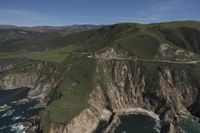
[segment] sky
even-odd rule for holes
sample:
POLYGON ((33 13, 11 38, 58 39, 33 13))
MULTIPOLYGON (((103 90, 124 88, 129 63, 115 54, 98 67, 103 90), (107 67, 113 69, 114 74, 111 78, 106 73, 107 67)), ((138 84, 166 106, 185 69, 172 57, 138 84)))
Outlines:
POLYGON ((93 24, 97 25, 102 24, 110 24, 126 22, 145 23, 149 23, 169 21, 186 20, 200 20, 200 0, 0 0, 0 24, 12 25, 23 26, 34 26, 45 25, 60 26, 78 24, 93 24))

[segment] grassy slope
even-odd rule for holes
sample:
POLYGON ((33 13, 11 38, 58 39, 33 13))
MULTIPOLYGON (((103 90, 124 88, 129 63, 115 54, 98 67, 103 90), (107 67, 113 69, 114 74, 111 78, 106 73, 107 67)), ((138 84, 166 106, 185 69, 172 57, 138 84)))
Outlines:
POLYGON ((81 44, 88 38, 86 38, 89 33, 94 31, 90 30, 92 31, 87 31, 79 33, 70 34, 65 37, 66 36, 61 36, 56 33, 39 39, 35 38, 18 40, 12 40, 7 42, 7 41, 3 43, 0 43, 0 59, 11 59, 24 58, 37 60, 53 62, 60 63, 70 54, 76 49, 80 47, 81 44))
POLYGON ((10 59, 21 58, 25 58, 35 60, 39 60, 43 61, 52 62, 61 63, 75 48, 76 50, 76 46, 75 46, 69 45, 71 46, 68 46, 61 48, 53 50, 40 52, 6 52, 0 53, 0 59, 10 59))
POLYGON ((91 91, 95 86, 95 62, 94 60, 90 60, 86 58, 78 58, 77 57, 76 62, 72 62, 72 65, 70 70, 69 70, 65 73, 65 77, 62 83, 60 84, 56 93, 58 93, 62 96, 57 100, 53 101, 49 106, 47 110, 49 111, 50 115, 50 120, 55 123, 67 123, 75 116, 81 111, 85 108, 89 106, 87 102, 89 98, 89 95, 91 91))
POLYGON ((171 22, 167 22, 159 23, 149 24, 148 26, 152 27, 156 27, 169 28, 173 28, 184 27, 193 28, 200 29, 200 22, 196 21, 175 21, 171 22))
POLYGON ((64 68, 63 72, 64 78, 61 84, 50 95, 51 98, 52 96, 52 101, 49 105, 46 110, 41 113, 42 122, 42 126, 45 133, 47 133, 49 129, 49 124, 52 123, 56 124, 63 123, 63 124, 67 123, 84 109, 88 107, 89 106, 88 101, 90 92, 95 88, 95 81, 96 83, 95 76, 95 69, 96 61, 92 59, 90 59, 83 57, 70 56, 60 65, 64 68))

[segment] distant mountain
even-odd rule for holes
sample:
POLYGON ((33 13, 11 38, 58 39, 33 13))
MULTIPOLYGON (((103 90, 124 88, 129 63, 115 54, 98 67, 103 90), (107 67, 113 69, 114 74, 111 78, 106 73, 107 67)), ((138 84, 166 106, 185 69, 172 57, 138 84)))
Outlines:
POLYGON ((19 27, 12 25, 0 25, 0 29, 15 29, 19 27))
POLYGON ((81 31, 86 30, 98 28, 103 26, 93 25, 83 24, 85 25, 79 25, 63 26, 40 26, 26 27, 22 27, 11 25, 0 25, 0 29, 12 29, 25 30, 29 31, 42 32, 50 32, 57 31, 66 30, 73 31, 71 30, 75 31, 73 30, 77 31, 81 31))
POLYGON ((52 43, 51 40, 54 42, 54 40, 59 40, 63 38, 63 37, 73 33, 95 29, 102 27, 103 26, 89 25, 81 25, 63 26, 59 27, 53 26, 45 26, 25 27, 21 27, 9 25, 0 25, 0 50, 1 52, 6 51, 15 51, 19 49, 30 49, 35 50, 35 45, 40 47, 36 48, 38 50, 43 50, 43 48, 42 47, 46 45, 48 42, 48 45, 52 43))

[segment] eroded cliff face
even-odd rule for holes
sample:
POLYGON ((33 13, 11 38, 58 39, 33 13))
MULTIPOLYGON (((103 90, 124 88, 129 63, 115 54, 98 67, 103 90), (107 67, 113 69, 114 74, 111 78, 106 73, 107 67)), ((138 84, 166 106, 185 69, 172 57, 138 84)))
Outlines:
MULTIPOLYGON (((27 97, 27 100, 32 101, 36 100, 38 101, 37 106, 39 108, 45 108, 49 100, 49 94, 57 85, 62 80, 62 76, 58 74, 60 73, 59 72, 56 67, 52 64, 44 62, 36 62, 26 63, 21 62, 23 63, 3 64, 0 67, 0 89, 8 90, 11 89, 25 88, 29 88, 30 90, 27 97)), ((33 117, 28 121, 22 123, 24 128, 23 130, 28 133, 35 133, 41 130, 40 127, 40 119, 39 115, 37 115, 33 117)))
POLYGON ((67 125, 58 125, 52 124, 49 132, 52 133, 69 133, 73 132, 78 133, 90 133, 94 131, 97 127, 99 122, 100 122, 101 116, 100 118, 100 114, 96 109, 92 108, 88 108, 84 110, 83 109, 82 113, 81 113, 67 125))
POLYGON ((96 70, 97 82, 96 89, 91 93, 89 103, 91 107, 84 110, 67 125, 62 125, 62 130, 53 126, 50 128, 50 132, 69 133, 78 133, 82 132, 86 133, 97 132, 107 132, 109 133, 114 132, 115 127, 120 123, 119 116, 126 113, 141 113, 147 115, 149 114, 144 111, 150 111, 154 116, 158 115, 160 120, 164 123, 161 132, 176 133, 182 132, 179 126, 181 119, 180 114, 189 114, 187 113, 199 114, 199 110, 193 105, 199 105, 199 83, 198 78, 200 75, 199 68, 198 70, 199 64, 183 64, 155 62, 141 60, 127 59, 130 57, 134 57, 132 54, 126 51, 117 49, 109 49, 94 57, 98 60, 96 70), (103 122, 105 126, 99 130, 98 129, 99 125, 103 122))
POLYGON ((11 64, 2 65, 1 67, 0 82, 0 88, 3 89, 14 89, 24 87, 31 88, 31 90, 29 93, 29 97, 32 98, 37 97, 46 98, 49 92, 54 88, 55 88, 58 83, 59 83, 60 79, 61 78, 56 75, 57 71, 57 69, 47 63, 33 63, 35 64, 25 65, 23 67, 19 66, 15 66, 11 64))

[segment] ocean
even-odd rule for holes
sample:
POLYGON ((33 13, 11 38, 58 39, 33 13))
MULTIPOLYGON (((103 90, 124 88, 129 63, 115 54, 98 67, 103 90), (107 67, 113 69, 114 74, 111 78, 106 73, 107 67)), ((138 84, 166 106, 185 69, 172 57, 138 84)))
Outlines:
POLYGON ((124 115, 120 116, 120 118, 121 124, 115 129, 115 133, 158 133, 158 130, 156 126, 157 126, 156 123, 157 123, 155 119, 151 117, 142 115, 124 115))
POLYGON ((37 100, 30 99, 27 98, 27 95, 30 89, 26 88, 17 88, 19 89, 9 90, 0 90, 0 133, 25 133, 25 131, 24 131, 26 127, 25 125, 29 123, 28 122, 32 121, 41 109, 43 109, 43 106, 42 108, 37 100))

